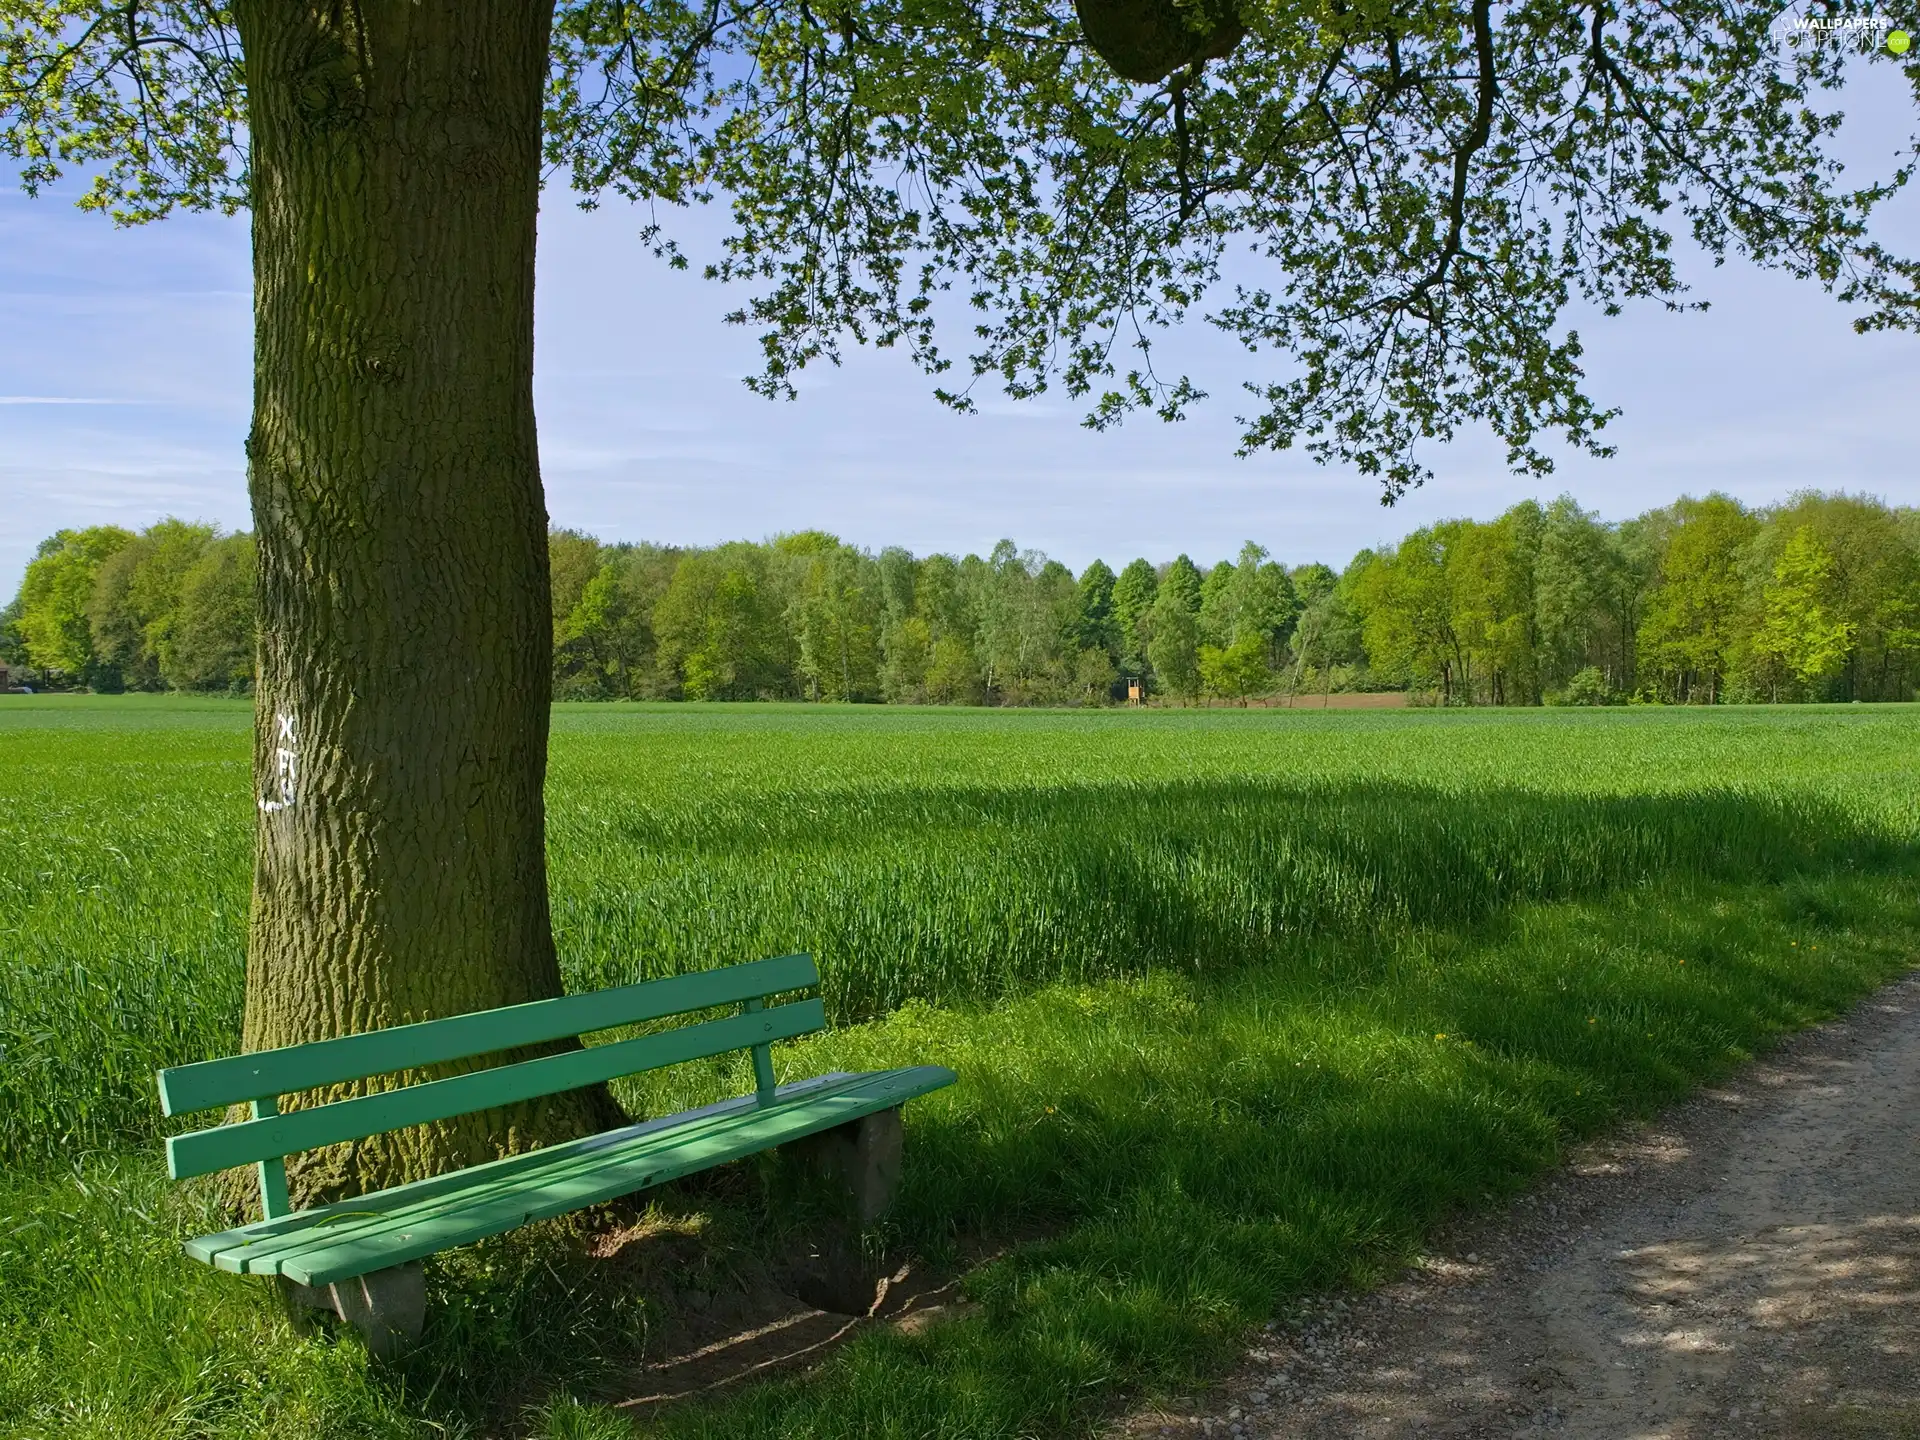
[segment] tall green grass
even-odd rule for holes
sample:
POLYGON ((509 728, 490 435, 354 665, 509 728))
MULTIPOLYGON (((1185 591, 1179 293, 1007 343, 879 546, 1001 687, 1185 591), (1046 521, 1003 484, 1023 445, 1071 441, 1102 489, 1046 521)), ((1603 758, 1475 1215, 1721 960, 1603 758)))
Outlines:
POLYGON ((933 1058, 960 1069, 966 1084, 931 1098, 915 1117, 899 1225, 924 1249, 948 1232, 1049 1234, 969 1277, 980 1312, 931 1337, 870 1334, 815 1375, 668 1417, 659 1432, 674 1437, 1006 1436, 1094 1431, 1117 1392, 1184 1387, 1231 1360, 1245 1332, 1302 1291, 1371 1284, 1418 1252, 1423 1232, 1450 1213, 1512 1194, 1556 1157, 1567 1140, 1674 1098, 1913 963, 1920 897, 1912 875, 1804 877, 1781 885, 1693 881, 1601 900, 1523 906, 1469 931, 1409 932, 1386 944, 1315 946, 1284 964, 1213 979, 1169 975, 1044 991, 979 1016, 912 1007, 883 1022, 827 1037, 790 1061, 796 1071, 933 1058))
MULTIPOLYGON (((1913 843, 1915 716, 1910 710, 1569 715, 1001 714, 577 706, 557 714, 549 802, 555 924, 569 986, 590 989, 798 949, 817 955, 836 1024, 879 1016, 910 999, 960 1006, 1001 1000, 1049 983, 1256 964, 1310 938, 1469 923, 1518 901, 1563 899, 1688 877, 1775 880, 1806 871, 1884 867, 1913 843)), ((11 699, 0 710, 0 1088, 0 1159, 52 1156, 150 1139, 158 1131, 151 1072, 237 1045, 250 856, 247 707, 236 703, 11 699)))
MULTIPOLYGON (((1369 1280, 1414 1251, 1435 1219, 1522 1186, 1570 1137, 1671 1098, 1909 966, 1920 929, 1918 714, 1910 709, 1499 715, 1077 715, 607 707, 557 712, 550 796, 555 913, 569 985, 594 986, 801 948, 821 956, 835 1030, 777 1054, 782 1073, 929 1061, 954 1065, 964 1082, 910 1109, 906 1185, 887 1235, 949 1263, 977 1240, 1035 1235, 966 1280, 978 1311, 919 1337, 870 1334, 814 1374, 662 1417, 664 1433, 691 1436, 1015 1436, 1083 1431, 1125 1390, 1190 1383, 1288 1295, 1369 1280)), ((0 1408, 0 1435, 622 1435, 622 1374, 646 1353, 665 1302, 620 1264, 595 1262, 567 1225, 544 1226, 436 1260, 428 1344, 403 1367, 375 1372, 351 1344, 292 1338, 259 1288, 181 1261, 177 1238, 211 1222, 207 1192, 161 1179, 151 1069, 237 1044, 250 817, 244 707, 132 700, 0 706, 0 1408)), ((782 1254, 809 1221, 778 1165, 655 1196, 661 1220, 697 1232, 716 1270, 782 1254)), ((633 1106, 655 1114, 745 1083, 735 1067, 689 1066, 629 1086, 633 1106)))

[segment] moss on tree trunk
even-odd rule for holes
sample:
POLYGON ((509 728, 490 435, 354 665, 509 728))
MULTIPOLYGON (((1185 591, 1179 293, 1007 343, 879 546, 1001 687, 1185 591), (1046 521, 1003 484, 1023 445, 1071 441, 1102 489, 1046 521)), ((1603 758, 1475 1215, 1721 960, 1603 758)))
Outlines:
MULTIPOLYGON (((532 399, 533 288, 541 113, 552 0, 371 0, 356 6, 261 4, 237 6, 249 88, 256 318, 254 416, 246 450, 259 551, 260 644, 255 766, 259 805, 245 1028, 248 1049, 286 1045, 558 994, 561 985, 548 915, 543 808, 550 674, 549 571, 532 399)), ((610 1120, 610 1101, 596 1090, 371 1140, 289 1162, 296 1200, 352 1193, 572 1135, 610 1120)))

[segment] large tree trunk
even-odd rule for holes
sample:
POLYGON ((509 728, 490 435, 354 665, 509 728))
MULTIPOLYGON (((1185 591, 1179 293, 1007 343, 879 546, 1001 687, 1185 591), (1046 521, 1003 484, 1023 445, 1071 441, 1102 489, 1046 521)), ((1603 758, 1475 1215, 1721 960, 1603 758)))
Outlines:
MULTIPOLYGON (((364 0, 359 5, 252 3, 237 6, 249 85, 256 312, 255 411, 247 449, 259 553, 260 651, 255 758, 259 807, 245 1028, 248 1049, 285 1045, 553 995, 560 990, 546 891, 543 797, 550 676, 549 556, 531 396, 534 259, 541 113, 552 0, 364 0)), ((606 1119, 606 1096, 591 1092, 342 1147, 289 1164, 296 1200, 363 1190, 563 1137, 606 1119)))

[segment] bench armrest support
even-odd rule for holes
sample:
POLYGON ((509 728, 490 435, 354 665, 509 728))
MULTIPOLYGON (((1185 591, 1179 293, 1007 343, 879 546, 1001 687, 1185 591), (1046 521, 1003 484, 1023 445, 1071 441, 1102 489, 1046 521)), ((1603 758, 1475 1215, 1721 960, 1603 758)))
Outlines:
MULTIPOLYGON (((774 1102, 776 1086, 772 1065, 770 1044, 762 1043, 751 1046, 757 1102, 762 1108, 774 1102)), ((764 1007, 764 997, 753 997, 743 1002, 743 1013, 760 1012, 764 1007)))
MULTIPOLYGON (((263 1220, 278 1219, 292 1212, 288 1190, 283 1156, 260 1161, 257 1166, 263 1220)), ((270 1096, 250 1101, 250 1114, 255 1119, 278 1115, 277 1097, 270 1096)))

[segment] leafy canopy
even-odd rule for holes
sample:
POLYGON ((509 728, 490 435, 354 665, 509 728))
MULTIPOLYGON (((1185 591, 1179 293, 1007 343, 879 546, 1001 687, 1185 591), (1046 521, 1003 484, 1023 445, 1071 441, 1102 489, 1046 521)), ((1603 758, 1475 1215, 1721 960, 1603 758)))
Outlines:
MULTIPOLYGON (((1910 164, 1851 188, 1830 154, 1839 88, 1864 55, 1897 64, 1872 27, 1793 28, 1757 0, 1454 0, 1239 0, 1237 46, 1151 83, 1128 83, 1087 48, 1072 4, 1041 0, 560 0, 553 27, 546 158, 590 204, 607 194, 668 208, 724 197, 732 223, 708 273, 748 286, 736 320, 759 329, 766 361, 753 386, 786 395, 797 370, 852 341, 903 345, 962 409, 982 382, 1028 397, 1059 383, 1101 428, 1141 406, 1175 419, 1203 392, 1153 366, 1153 338, 1186 315, 1204 315, 1261 359, 1247 389, 1241 453, 1296 445, 1379 477, 1389 501, 1424 476, 1416 447, 1482 422, 1503 438, 1515 467, 1547 471, 1544 434, 1600 453, 1607 412, 1584 391, 1579 336, 1562 321, 1569 303, 1683 302, 1672 242, 1684 232, 1716 259, 1735 252, 1817 282, 1858 308, 1861 329, 1914 324, 1916 268, 1869 237, 1870 211, 1909 178, 1910 164), (962 359, 936 336, 936 318, 966 332, 962 359)), ((230 11, 202 0, 0 0, 0 140, 32 192, 74 167, 93 176, 85 203, 134 223, 183 207, 241 208, 247 196, 246 96, 230 11)), ((1827 23, 1870 16, 1863 0, 1835 0, 1814 12, 1827 23)), ((671 234, 656 224, 645 233, 659 254, 686 264, 671 234)))

